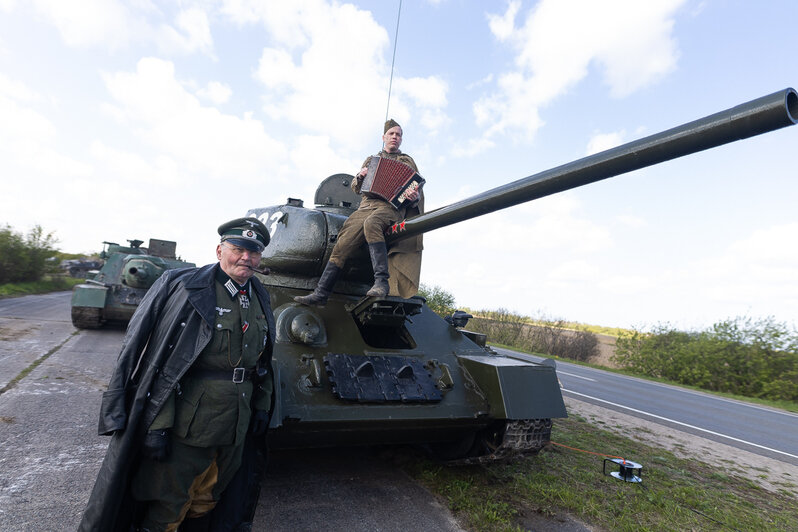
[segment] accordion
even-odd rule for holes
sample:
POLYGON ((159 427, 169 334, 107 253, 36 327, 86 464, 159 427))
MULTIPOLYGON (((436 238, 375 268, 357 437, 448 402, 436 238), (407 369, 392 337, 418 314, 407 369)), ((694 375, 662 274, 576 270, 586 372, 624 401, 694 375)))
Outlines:
POLYGON ((398 209, 402 208, 407 201, 406 195, 412 191, 419 189, 426 181, 411 167, 394 159, 373 156, 368 166, 368 170, 361 187, 361 194, 369 197, 382 199, 392 204, 398 209))

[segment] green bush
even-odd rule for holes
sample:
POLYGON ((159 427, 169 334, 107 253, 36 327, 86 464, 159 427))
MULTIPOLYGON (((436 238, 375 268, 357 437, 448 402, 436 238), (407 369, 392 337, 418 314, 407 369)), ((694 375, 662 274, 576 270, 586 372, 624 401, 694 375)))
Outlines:
POLYGON ((432 287, 421 283, 419 289, 418 294, 426 299, 426 303, 429 308, 442 317, 450 316, 455 311, 455 300, 454 296, 437 285, 432 287))
POLYGON ((665 379, 710 390, 772 400, 798 401, 798 333, 772 318, 758 319, 739 317, 717 323, 707 330, 698 332, 679 331, 667 325, 659 325, 648 335, 637 331, 618 338, 614 360, 623 368, 646 375, 665 379))
POLYGON ((41 279, 47 268, 46 259, 55 253, 54 246, 57 242, 52 232, 45 234, 42 228, 37 224, 26 236, 15 231, 7 224, 4 228, 0 228, 0 284, 37 281, 41 279))

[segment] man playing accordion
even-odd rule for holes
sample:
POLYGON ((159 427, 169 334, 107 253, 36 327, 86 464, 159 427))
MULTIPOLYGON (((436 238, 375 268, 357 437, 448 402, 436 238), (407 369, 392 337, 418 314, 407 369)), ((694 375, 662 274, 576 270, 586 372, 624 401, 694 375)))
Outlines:
MULTIPOLYGON (((325 305, 335 283, 349 256, 366 241, 375 275, 374 284, 368 292, 368 296, 383 297, 392 294, 407 298, 415 294, 418 289, 423 242, 421 235, 405 239, 393 245, 389 253, 385 240, 385 229, 405 218, 423 212, 423 194, 420 188, 405 193, 407 201, 398 208, 388 201, 379 197, 364 194, 359 207, 343 224, 329 261, 324 270, 314 291, 308 295, 294 297, 295 301, 307 305, 325 305)), ((401 126, 391 118, 384 124, 383 149, 377 156, 402 162, 418 172, 417 167, 412 157, 399 151, 403 133, 401 126)), ((366 159, 351 185, 354 191, 359 194, 371 160, 371 156, 366 159)))

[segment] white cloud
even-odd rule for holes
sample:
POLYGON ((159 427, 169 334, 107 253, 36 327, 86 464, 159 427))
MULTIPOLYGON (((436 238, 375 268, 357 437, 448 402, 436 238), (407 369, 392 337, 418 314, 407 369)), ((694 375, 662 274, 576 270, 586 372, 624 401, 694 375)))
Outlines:
POLYGON ((476 81, 466 85, 465 89, 469 91, 492 82, 494 77, 492 73, 491 73, 476 81))
POLYGON ((596 134, 588 141, 588 145, 586 151, 586 156, 595 154, 623 144, 625 136, 625 131, 618 132, 614 132, 601 134, 596 134))
POLYGON ((123 4, 116 0, 84 0, 78 5, 72 2, 65 2, 61 0, 35 0, 36 10, 52 23, 59 31, 65 43, 70 46, 86 46, 102 44, 106 45, 113 49, 127 44, 136 29, 140 29, 139 22, 123 4))
POLYGON ((577 259, 563 262, 551 270, 548 278, 554 281, 580 282, 591 281, 596 279, 599 273, 597 267, 584 259, 577 259))
POLYGON ((153 162, 148 161, 141 154, 107 146, 103 141, 95 140, 90 147, 90 152, 97 165, 112 172, 114 180, 145 185, 156 185, 160 187, 172 187, 186 180, 180 177, 181 171, 180 166, 172 159, 166 156, 157 156, 153 162))
POLYGON ((277 178, 281 175, 278 170, 285 160, 285 146, 265 133, 263 124, 247 115, 240 117, 224 114, 212 107, 205 107, 176 80, 173 63, 153 58, 145 58, 138 62, 136 72, 121 72, 104 75, 106 86, 116 102, 112 107, 116 117, 132 127, 139 139, 160 154, 172 158, 189 173, 199 172, 219 180, 230 180, 240 183, 250 183, 260 179, 272 169, 271 178, 277 178))
POLYGON ((213 81, 208 83, 205 87, 197 91, 197 95, 217 105, 228 102, 232 94, 232 89, 226 84, 219 82, 213 81))
POLYGON ((513 1, 508 4, 507 11, 503 15, 487 14, 489 27, 494 36, 502 42, 510 38, 515 30, 515 18, 520 8, 520 1, 513 1))
POLYGON ((161 48, 168 50, 173 50, 185 53, 199 51, 212 56, 213 48, 213 39, 211 34, 210 25, 206 12, 196 7, 179 11, 175 19, 176 28, 165 24, 160 27, 158 31, 161 48))
POLYGON ((418 108, 421 114, 420 123, 429 133, 433 134, 449 124, 450 120, 443 110, 447 105, 448 84, 440 78, 434 77, 420 78, 397 79, 395 85, 395 94, 398 99, 406 98, 418 108))
POLYGON ((395 84, 396 94, 406 96, 421 107, 436 108, 445 107, 447 104, 447 93, 448 87, 445 81, 437 77, 421 78, 416 77, 412 78, 398 79, 395 84))
POLYGON ((19 81, 11 79, 2 73, 0 73, 0 96, 6 96, 14 100, 28 102, 40 99, 39 95, 33 91, 23 83, 19 81))
POLYGON ((646 227, 648 223, 646 220, 640 217, 631 215, 616 215, 615 218, 616 221, 623 226, 634 228, 646 227))
MULTIPOLYGON (((222 11, 240 24, 262 23, 271 37, 271 45, 263 49, 255 77, 265 88, 263 109, 273 120, 285 120, 312 133, 329 136, 344 151, 358 149, 379 137, 387 100, 390 68, 385 59, 389 43, 388 32, 376 22, 370 12, 359 9, 350 4, 329 3, 318 0, 306 0, 287 3, 265 3, 241 1, 226 1, 222 11)), ((395 75, 389 113, 407 128, 421 126, 432 134, 449 123, 443 110, 446 106, 448 85, 436 76, 405 78, 395 75)))
POLYGON ((617 0, 602 2, 587 0, 542 0, 529 13, 521 25, 515 26, 520 4, 512 1, 503 15, 487 15, 490 29, 499 41, 509 43, 516 51, 516 69, 499 75, 496 90, 473 104, 476 123, 486 129, 486 137, 518 131, 530 139, 543 124, 539 114, 539 109, 570 89, 587 76, 590 64, 600 67, 612 95, 622 97, 658 80, 675 68, 678 53, 672 35, 673 15, 685 0, 665 0, 654 2, 639 2, 635 0, 617 0))
MULTIPOLYGON (((370 13, 358 10, 350 5, 328 5, 318 2, 309 3, 300 1, 290 13, 287 7, 282 12, 281 25, 275 27, 270 18, 263 21, 281 47, 267 48, 263 52, 256 77, 268 89, 264 97, 264 109, 273 119, 285 119, 311 132, 328 135, 342 143, 344 148, 359 147, 375 137, 375 131, 379 132, 386 101, 388 74, 383 56, 388 44, 388 33, 375 22, 370 13), (286 34, 285 28, 295 28, 294 34, 286 34)), ((396 112, 402 102, 394 102, 392 114, 401 122, 408 116, 396 112)))
POLYGON ((630 295, 629 301, 637 300, 641 307, 656 306, 657 312, 648 311, 650 315, 677 316, 673 324, 690 327, 706 326, 719 320, 739 316, 795 316, 798 311, 798 284, 794 281, 798 267, 798 249, 785 243, 793 241, 798 230, 798 223, 791 223, 753 232, 730 244, 721 254, 696 260, 685 259, 678 265, 655 265, 644 275, 631 273, 607 275, 598 285, 606 294, 612 294, 621 300, 630 295))
POLYGON ((343 157, 330 146, 330 138, 326 136, 301 135, 296 139, 290 152, 290 158, 295 168, 301 168, 303 172, 309 176, 314 176, 314 183, 318 183, 324 178, 336 173, 344 173, 353 174, 358 168, 362 160, 354 161, 343 157))
POLYGON ((104 46, 112 51, 128 47, 133 43, 155 43, 162 52, 185 54, 198 52, 213 56, 213 42, 208 15, 200 6, 177 10, 172 23, 157 22, 169 15, 148 1, 132 2, 121 2, 117 0, 83 0, 78 3, 59 0, 35 0, 35 7, 42 16, 57 28, 67 46, 79 47, 104 46))
POLYGON ((456 158, 465 157, 474 157, 490 149, 495 146, 495 142, 486 138, 479 138, 477 139, 470 139, 462 144, 455 144, 452 149, 452 157, 456 158))
POLYGON ((0 116, 4 117, 0 121, 0 157, 4 162, 53 176, 70 177, 90 173, 91 167, 59 152, 55 147, 58 141, 58 132, 54 124, 42 112, 26 105, 40 99, 38 95, 29 90, 24 84, 4 77, 0 77, 0 116))

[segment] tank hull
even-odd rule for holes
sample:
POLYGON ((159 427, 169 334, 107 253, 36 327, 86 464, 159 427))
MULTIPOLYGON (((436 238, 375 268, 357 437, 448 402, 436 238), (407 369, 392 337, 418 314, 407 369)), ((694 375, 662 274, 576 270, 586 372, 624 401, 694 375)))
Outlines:
MULTIPOLYGON (((554 367, 505 357, 479 345, 429 309, 420 298, 367 298, 360 295, 334 294, 323 309, 297 305, 292 297, 308 293, 304 290, 273 285, 270 277, 261 277, 271 295, 277 326, 274 355, 276 401, 270 433, 270 445, 276 448, 313 447, 339 445, 415 443, 464 446, 453 458, 487 457, 485 435, 504 430, 507 420, 547 420, 567 416, 554 367), (387 315, 364 317, 374 307, 389 308, 387 315), (410 308, 413 316, 400 316, 410 308), (350 365, 335 365, 343 359, 350 365), (362 371, 373 364, 374 370, 362 371), (308 335, 303 327, 312 328, 308 335)), ((538 435, 538 443, 522 452, 536 452, 549 437, 548 432, 538 435)))

